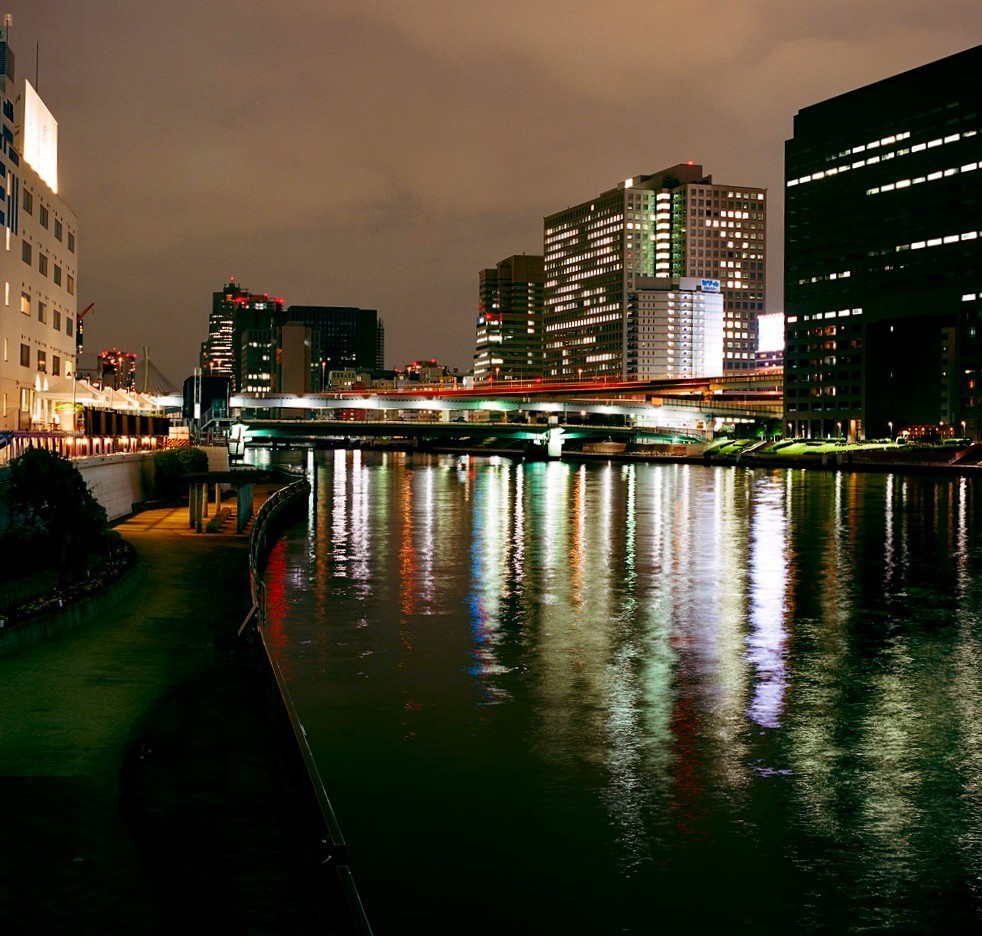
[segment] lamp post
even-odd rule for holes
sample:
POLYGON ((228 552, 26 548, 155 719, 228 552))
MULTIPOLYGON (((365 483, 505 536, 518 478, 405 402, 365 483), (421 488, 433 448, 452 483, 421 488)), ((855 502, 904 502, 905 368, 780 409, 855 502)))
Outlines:
POLYGON ((888 421, 888 430, 891 441, 893 440, 893 423, 892 421, 888 421))

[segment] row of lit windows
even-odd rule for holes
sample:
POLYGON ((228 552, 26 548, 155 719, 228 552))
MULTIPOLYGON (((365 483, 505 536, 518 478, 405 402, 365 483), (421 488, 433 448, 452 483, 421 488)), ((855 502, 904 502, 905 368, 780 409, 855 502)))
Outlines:
MULTIPOLYGON (((788 188, 834 176, 850 170, 859 168, 895 158, 958 142, 963 139, 977 135, 975 130, 969 130, 961 133, 957 133, 941 138, 937 138, 926 143, 920 143, 910 147, 841 165, 793 179, 786 182, 788 188)), ((895 139, 898 141, 908 138, 910 133, 898 135, 895 139)), ((862 152, 864 147, 853 148, 852 153, 862 152)), ((872 145, 866 144, 865 149, 872 149, 872 145)))
POLYGON ((897 251, 915 250, 952 244, 958 242, 963 242, 976 240, 982 232, 976 231, 969 231, 961 234, 946 235, 941 237, 932 238, 922 241, 914 242, 908 245, 899 245, 894 248, 897 251))
POLYGON ((622 317, 620 313, 603 315, 595 315, 577 320, 566 322, 553 323, 546 326, 546 332, 552 332, 596 326, 605 323, 619 321, 622 317))
POLYGON ((972 162, 957 168, 950 168, 943 170, 938 170, 929 174, 911 179, 905 179, 866 190, 866 195, 874 195, 903 189, 918 184, 950 177, 959 173, 965 173, 978 170, 981 165, 977 162, 972 162))
MULTIPOLYGON (((809 321, 861 315, 864 309, 860 308, 844 309, 828 311, 823 313, 815 313, 811 315, 802 315, 800 318, 801 322, 809 321)), ((800 321, 798 316, 787 316, 786 321, 789 325, 800 321)), ((831 334, 835 333, 833 327, 831 334)))
POLYGON ((798 285, 801 285, 823 281, 832 281, 849 278, 851 277, 851 271, 847 271, 835 272, 798 280, 798 285))
MULTIPOLYGON (((20 298, 20 313, 31 317, 33 300, 30 294, 22 291, 20 298)), ((48 319, 48 304, 39 300, 36 304, 38 321, 46 324, 48 319)), ((63 316, 61 310, 52 308, 52 325, 55 330, 60 331, 62 327, 63 316)), ((74 330, 73 319, 65 313, 64 319, 66 335, 72 336, 74 330)), ((4 302, 6 306, 10 306, 10 282, 5 283, 4 302)))
POLYGON ((700 186, 696 184, 689 184, 687 187, 690 203, 696 198, 703 199, 708 203, 711 197, 715 202, 719 202, 723 199, 737 200, 764 201, 764 192, 742 192, 726 191, 724 196, 723 190, 708 186, 700 186))
MULTIPOLYGON (((29 344, 20 343, 20 367, 31 368, 31 356, 29 344)), ((47 354, 45 350, 38 349, 36 353, 36 372, 47 374, 47 354)), ((62 370, 62 362, 59 355, 52 355, 52 368, 51 372, 53 376, 61 376, 62 370)), ((7 341, 4 337, 3 348, 3 359, 5 363, 8 359, 7 341)), ((69 368, 66 367, 66 376, 70 376, 69 368)))

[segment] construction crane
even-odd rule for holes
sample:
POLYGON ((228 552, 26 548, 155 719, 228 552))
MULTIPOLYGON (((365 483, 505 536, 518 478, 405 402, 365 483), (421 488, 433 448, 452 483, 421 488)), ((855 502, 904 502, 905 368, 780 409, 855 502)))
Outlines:
POLYGON ((93 309, 96 303, 92 302, 83 310, 76 315, 76 356, 81 355, 83 348, 83 319, 93 309))

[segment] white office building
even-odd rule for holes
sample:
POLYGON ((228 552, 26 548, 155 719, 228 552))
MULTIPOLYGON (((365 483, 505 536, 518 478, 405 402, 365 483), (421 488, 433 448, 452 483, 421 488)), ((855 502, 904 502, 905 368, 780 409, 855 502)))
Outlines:
POLYGON ((544 218, 545 375, 558 379, 636 376, 628 346, 631 328, 629 295, 635 292, 641 279, 656 277, 695 278, 719 281, 724 313, 723 364, 718 373, 753 370, 757 346, 757 317, 764 311, 766 231, 766 190, 757 187, 716 184, 700 165, 686 162, 651 175, 632 177, 591 199, 544 218))
POLYGON ((628 295, 628 371, 639 380, 687 378, 722 375, 724 362, 724 315, 723 298, 718 280, 682 277, 678 278, 640 278, 628 295))
POLYGON ((76 343, 78 220, 58 194, 57 123, 29 81, 16 82, 13 53, 7 44, 6 28, 0 31, 0 217, 2 236, 0 251, 0 430, 42 428, 54 424, 57 415, 40 402, 38 392, 45 390, 48 378, 73 376, 75 365, 76 343))

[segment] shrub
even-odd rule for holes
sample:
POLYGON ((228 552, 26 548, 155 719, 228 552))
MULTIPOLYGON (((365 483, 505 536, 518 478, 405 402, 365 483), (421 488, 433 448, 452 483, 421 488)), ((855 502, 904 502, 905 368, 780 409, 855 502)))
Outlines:
POLYGON ((77 468, 71 461, 57 453, 32 447, 10 463, 10 503, 13 529, 5 541, 5 552, 19 550, 32 557, 36 565, 55 569, 62 575, 74 576, 88 567, 94 557, 104 555, 108 549, 107 540, 108 525, 106 511, 92 494, 77 468), (24 527, 34 528, 29 533, 24 527))
POLYGON ((154 456, 154 483, 157 497, 165 500, 181 496, 187 492, 188 484, 180 479, 183 475, 208 471, 208 456, 202 449, 190 447, 180 447, 157 452, 154 456))

